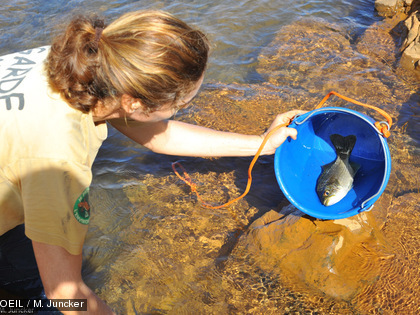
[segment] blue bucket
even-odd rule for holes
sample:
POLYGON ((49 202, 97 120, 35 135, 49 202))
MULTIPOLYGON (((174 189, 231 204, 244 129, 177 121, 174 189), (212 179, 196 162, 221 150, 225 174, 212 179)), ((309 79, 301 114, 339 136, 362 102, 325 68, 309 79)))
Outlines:
POLYGON ((337 219, 346 218, 370 210, 375 202, 383 192, 388 182, 391 169, 391 158, 387 143, 381 132, 374 125, 374 121, 369 117, 353 110, 336 107, 325 107, 304 114, 295 118, 290 127, 297 129, 298 133, 297 140, 288 139, 276 150, 274 164, 276 177, 280 187, 287 199, 297 208, 310 216, 322 219, 337 219), (354 178, 353 187, 342 200, 331 206, 323 206, 316 192, 317 180, 322 171, 322 166, 336 160, 336 152, 330 140, 330 134, 339 134, 343 136, 355 135, 357 140, 349 160, 357 163, 361 166, 354 178))

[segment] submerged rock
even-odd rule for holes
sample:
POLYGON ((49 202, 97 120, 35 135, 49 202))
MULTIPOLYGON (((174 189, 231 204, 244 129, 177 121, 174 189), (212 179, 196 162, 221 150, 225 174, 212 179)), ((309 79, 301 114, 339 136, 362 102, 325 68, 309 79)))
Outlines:
POLYGON ((380 236, 375 230, 375 221, 365 213, 351 218, 331 221, 318 220, 294 213, 284 216, 273 211, 266 214, 251 225, 245 241, 248 249, 256 255, 262 269, 281 274, 287 274, 287 278, 295 282, 300 282, 331 297, 350 301, 367 283, 373 283, 379 277, 378 268, 381 259, 392 257, 387 251, 380 236))

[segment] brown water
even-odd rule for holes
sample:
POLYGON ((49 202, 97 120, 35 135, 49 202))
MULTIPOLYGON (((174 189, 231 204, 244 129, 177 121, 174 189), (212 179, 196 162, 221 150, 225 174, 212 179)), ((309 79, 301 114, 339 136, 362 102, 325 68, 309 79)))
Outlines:
MULTIPOLYGON (((13 31, 2 33, 1 49, 4 53, 37 44, 45 44, 48 36, 32 31, 31 24, 61 26, 60 13, 95 9, 108 16, 143 7, 165 8, 187 20, 201 25, 214 39, 215 47, 205 84, 193 106, 178 115, 177 119, 218 129, 254 134, 264 132, 276 114, 294 108, 310 110, 331 90, 389 111, 395 122, 388 143, 392 158, 392 172, 386 189, 371 211, 348 219, 331 221, 317 220, 304 215, 288 203, 276 183, 272 157, 261 157, 255 167, 251 191, 244 199, 226 209, 212 210, 202 207, 188 187, 172 173, 171 163, 179 159, 195 182, 203 199, 211 203, 220 204, 240 195, 245 188, 250 158, 232 158, 212 159, 169 157, 151 153, 112 130, 95 163, 91 196, 93 216, 85 248, 83 273, 86 282, 119 313, 130 314, 420 314, 420 189, 419 168, 420 118, 418 78, 400 68, 398 61, 398 36, 401 30, 396 21, 382 21, 374 17, 372 0, 350 3, 343 1, 286 1, 280 5, 275 1, 250 2, 246 1, 208 3, 204 1, 158 2, 152 5, 142 1, 66 1, 52 5, 21 1, 9 1, 0 12, 4 18, 0 27, 13 31), (256 22, 248 20, 252 14, 256 22)), ((327 104, 352 108, 381 119, 374 113, 331 97, 327 104)))

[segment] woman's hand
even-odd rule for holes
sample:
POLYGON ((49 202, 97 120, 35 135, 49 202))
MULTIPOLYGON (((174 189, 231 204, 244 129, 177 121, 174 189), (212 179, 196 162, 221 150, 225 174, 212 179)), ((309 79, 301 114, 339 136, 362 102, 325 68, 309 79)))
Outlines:
MULTIPOLYGON (((296 140, 297 136, 297 130, 293 128, 289 128, 285 126, 277 130, 271 135, 266 144, 263 151, 263 154, 274 154, 276 149, 289 137, 296 140)), ((293 110, 282 114, 277 115, 271 125, 268 129, 262 136, 265 138, 267 134, 278 126, 284 124, 288 125, 296 115, 302 114, 307 112, 306 111, 298 110, 293 110)))

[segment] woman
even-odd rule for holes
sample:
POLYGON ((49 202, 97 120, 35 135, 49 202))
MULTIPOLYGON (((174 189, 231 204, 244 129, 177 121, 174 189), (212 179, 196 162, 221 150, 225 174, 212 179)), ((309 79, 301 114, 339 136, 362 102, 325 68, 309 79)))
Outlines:
MULTIPOLYGON (((166 13, 158 11, 141 11, 126 14, 106 27, 101 19, 79 17, 71 22, 63 34, 55 39, 51 47, 43 47, 2 57, 0 63, 1 78, 0 85, 0 131, 5 141, 0 158, 0 282, 2 289, 24 296, 34 294, 41 288, 39 274, 48 299, 88 299, 88 312, 104 314, 112 312, 84 283, 81 277, 82 248, 90 217, 88 191, 91 180, 91 167, 102 141, 106 138, 106 121, 135 141, 157 153, 190 156, 247 156, 255 154, 263 139, 263 135, 245 135, 218 131, 168 119, 178 110, 188 105, 197 93, 202 83, 208 56, 209 46, 205 35, 166 13)), ((262 154, 273 154, 278 146, 288 137, 296 139, 296 129, 281 128, 271 137, 262 154)), ((268 130, 288 121, 302 111, 291 111, 277 117, 268 130)))

